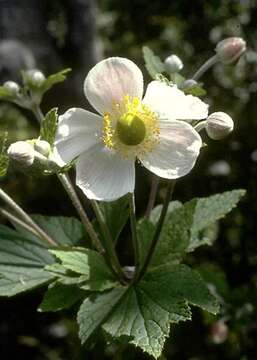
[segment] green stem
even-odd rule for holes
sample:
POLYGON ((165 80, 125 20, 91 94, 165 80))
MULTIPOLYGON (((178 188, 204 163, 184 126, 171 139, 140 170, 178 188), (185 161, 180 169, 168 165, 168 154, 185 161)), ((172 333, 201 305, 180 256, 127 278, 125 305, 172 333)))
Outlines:
POLYGON ((60 181, 71 200, 79 215, 82 222, 85 227, 92 242, 96 248, 101 254, 102 254, 106 253, 99 239, 97 234, 94 229, 80 201, 70 180, 68 175, 66 174, 59 174, 57 175, 60 181))
POLYGON ((151 260, 158 242, 159 238, 162 228, 167 212, 169 204, 170 201, 174 190, 175 184, 176 182, 173 180, 171 180, 168 185, 166 194, 162 208, 162 209, 156 228, 150 248, 144 263, 142 267, 139 275, 139 279, 141 278, 147 269, 148 266, 151 260))
POLYGON ((39 123, 40 124, 44 119, 44 115, 39 105, 35 104, 31 109, 31 110, 35 116, 39 123))
POLYGON ((200 121, 199 123, 194 126, 194 128, 198 133, 203 129, 204 129, 207 123, 207 121, 200 121))
POLYGON ((217 54, 207 60, 196 72, 192 77, 193 80, 198 81, 201 76, 210 68, 219 61, 217 54))
POLYGON ((44 240, 49 244, 53 246, 56 246, 57 244, 46 232, 37 225, 34 221, 17 203, 8 195, 1 189, 0 190, 0 196, 20 217, 20 218, 24 220, 24 222, 34 229, 39 237, 44 240))
POLYGON ((146 212, 146 217, 149 218, 151 212, 154 206, 156 199, 159 183, 159 178, 157 176, 153 175, 151 184, 151 188, 148 202, 146 212))
POLYGON ((21 220, 17 217, 8 211, 2 208, 0 208, 0 215, 1 215, 7 219, 13 224, 16 224, 22 227, 26 230, 38 237, 38 233, 30 226, 28 224, 21 220))
POLYGON ((112 266, 115 272, 121 280, 124 279, 124 274, 121 267, 120 263, 115 250, 114 243, 113 239, 112 238, 108 227, 106 223, 106 221, 100 208, 97 202, 98 201, 92 200, 91 203, 102 232, 105 241, 104 246, 109 259, 112 266))
POLYGON ((135 200, 134 193, 129 193, 128 195, 129 201, 130 221, 131 228, 132 240, 134 250, 135 264, 135 270, 134 281, 136 281, 138 277, 139 271, 139 247, 137 235, 136 223, 135 204, 135 200))

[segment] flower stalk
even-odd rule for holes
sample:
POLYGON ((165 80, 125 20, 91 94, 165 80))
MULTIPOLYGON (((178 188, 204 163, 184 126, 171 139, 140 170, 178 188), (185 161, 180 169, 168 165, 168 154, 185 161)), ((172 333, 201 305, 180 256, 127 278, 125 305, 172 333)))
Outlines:
POLYGON ((168 185, 167 189, 166 194, 162 208, 162 209, 156 228, 150 248, 144 263, 143 264, 139 275, 139 279, 141 278, 147 269, 148 266, 151 260, 153 255, 160 236, 161 231, 164 223, 168 208, 169 203, 171 199, 174 189, 176 181, 175 180, 171 180, 168 185))
POLYGON ((150 193, 146 210, 146 214, 145 214, 148 219, 149 217, 151 212, 154 206, 158 190, 159 183, 159 179, 157 176, 153 175, 151 183, 151 186, 150 193))
POLYGON ((24 222, 36 232, 37 236, 44 240, 49 244, 52 246, 56 246, 57 244, 46 232, 37 225, 34 221, 17 203, 8 195, 0 188, 0 196, 5 202, 8 205, 19 215, 24 222))
POLYGON ((95 247, 101 254, 105 254, 105 251, 92 225, 85 211, 71 182, 68 175, 66 174, 58 174, 58 178, 60 181, 71 200, 79 215, 82 222, 85 227, 92 242, 92 243, 95 247))
POLYGON ((136 225, 137 221, 136 222, 135 203, 135 198, 134 193, 129 193, 128 195, 129 203, 130 221, 132 240, 134 250, 135 266, 135 271, 134 280, 135 282, 138 278, 140 268, 139 267, 140 263, 139 262, 139 246, 138 242, 136 225))
POLYGON ((104 239, 104 247, 106 251, 107 258, 109 262, 111 267, 118 278, 122 281, 124 278, 124 274, 121 267, 120 263, 115 250, 114 243, 114 242, 111 236, 110 231, 106 223, 106 221, 100 208, 97 202, 98 201, 92 200, 91 203, 102 232, 104 239))
POLYGON ((191 78, 192 79, 196 81, 198 81, 203 74, 219 61, 219 58, 217 54, 215 54, 215 55, 208 59, 195 73, 191 78))

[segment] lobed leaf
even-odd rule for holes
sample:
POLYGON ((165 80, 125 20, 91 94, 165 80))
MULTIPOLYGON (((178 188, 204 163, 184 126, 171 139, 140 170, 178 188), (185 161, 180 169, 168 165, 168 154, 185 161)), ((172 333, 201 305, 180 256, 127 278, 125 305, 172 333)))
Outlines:
POLYGON ((156 79, 156 75, 157 75, 164 72, 165 70, 164 64, 163 63, 160 58, 156 55, 154 53, 149 47, 145 46, 144 45, 142 49, 143 51, 143 56, 145 63, 146 68, 148 72, 153 79, 156 79))
POLYGON ((113 202, 103 202, 99 203, 99 205, 102 211, 108 227, 110 231, 112 237, 115 243, 116 243, 119 236, 123 228, 127 222, 128 221, 129 213, 128 200, 127 196, 125 196, 113 202))
POLYGON ((85 293, 85 292, 80 289, 76 286, 70 286, 64 285, 58 282, 56 282, 52 284, 51 283, 40 305, 39 306, 38 310, 43 312, 50 311, 57 311, 69 308, 81 299, 85 293))
POLYGON ((67 74, 72 70, 69 68, 65 68, 67 69, 61 70, 61 71, 51 75, 47 77, 41 88, 42 92, 45 92, 52 88, 55 84, 62 82, 65 80, 66 80, 67 74))
POLYGON ((55 136, 57 127, 57 118, 58 120, 57 108, 53 108, 47 113, 44 120, 42 121, 40 131, 40 139, 43 140, 47 141, 52 147, 53 145, 55 140, 55 136))
MULTIPOLYGON (((96 251, 82 248, 67 248, 69 249, 54 250, 50 250, 50 252, 60 259, 64 268, 78 274, 83 275, 83 283, 79 285, 81 289, 93 291, 100 291, 108 289, 114 287, 117 283, 116 279, 105 262, 103 257, 96 251)), ((77 282, 81 282, 81 278, 79 277, 77 282)))
POLYGON ((48 251, 46 246, 38 239, 36 241, 32 240, 5 226, 1 225, 0 228, 0 296, 12 296, 25 291, 30 290, 36 287, 44 285, 53 279, 53 275, 44 271, 44 266, 53 262, 53 258, 48 251))

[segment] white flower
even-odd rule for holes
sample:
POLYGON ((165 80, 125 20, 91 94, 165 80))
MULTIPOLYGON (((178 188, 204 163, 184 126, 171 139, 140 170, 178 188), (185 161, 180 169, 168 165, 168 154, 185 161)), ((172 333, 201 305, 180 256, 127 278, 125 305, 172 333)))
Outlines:
POLYGON ((134 190, 135 184, 135 160, 137 159, 149 170, 162 178, 175 179, 185 175, 193 168, 202 144, 200 136, 189 123, 181 120, 203 119, 207 117, 208 106, 196 97, 190 95, 186 95, 175 86, 171 87, 158 81, 154 81, 149 84, 143 99, 143 77, 139 68, 131 61, 124 58, 114 57, 102 61, 92 68, 85 80, 84 89, 87 99, 100 115, 78 108, 73 108, 60 116, 55 145, 58 153, 65 164, 78 156, 76 167, 76 183, 89 199, 112 201, 134 190))

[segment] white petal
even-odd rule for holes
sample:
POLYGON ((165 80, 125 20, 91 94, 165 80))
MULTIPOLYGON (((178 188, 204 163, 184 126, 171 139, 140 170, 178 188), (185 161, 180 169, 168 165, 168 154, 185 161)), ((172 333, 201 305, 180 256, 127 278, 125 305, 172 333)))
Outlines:
POLYGON ((59 117, 59 121, 57 131, 55 142, 56 153, 57 152, 64 163, 66 163, 72 160, 83 152, 97 143, 101 141, 102 118, 98 115, 92 113, 83 109, 77 108, 72 108, 59 117))
POLYGON ((185 95, 183 91, 179 90, 176 85, 172 86, 169 86, 159 81, 153 81, 148 85, 145 96, 143 102, 156 112, 163 118, 182 120, 196 120, 205 119, 208 115, 208 105, 195 96, 189 95, 185 95))
POLYGON ((142 159, 140 159, 143 165, 152 172, 163 178, 171 179, 175 179, 183 176, 190 172, 194 165, 198 156, 202 144, 202 140, 198 133, 194 130, 192 126, 182 121, 160 121, 160 141, 156 147, 147 156, 142 159))
POLYGON ((96 145, 80 156, 76 164, 76 183, 90 200, 91 199, 106 201, 112 201, 119 198, 128 193, 134 191, 135 183, 135 172, 134 161, 122 159, 118 154, 111 151, 102 145, 96 145))
POLYGON ((102 114, 105 112, 111 112, 115 103, 120 103, 125 95, 142 98, 143 90, 143 78, 141 70, 131 61, 125 58, 113 57, 104 60, 95 65, 88 74, 84 83, 84 91, 86 96, 90 103, 98 112, 102 114))

